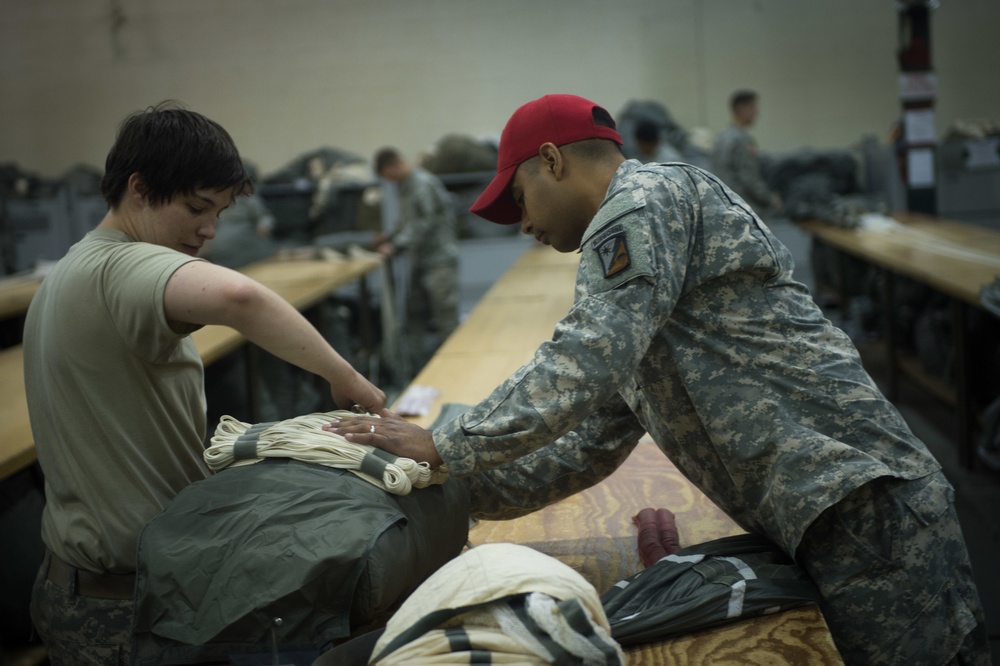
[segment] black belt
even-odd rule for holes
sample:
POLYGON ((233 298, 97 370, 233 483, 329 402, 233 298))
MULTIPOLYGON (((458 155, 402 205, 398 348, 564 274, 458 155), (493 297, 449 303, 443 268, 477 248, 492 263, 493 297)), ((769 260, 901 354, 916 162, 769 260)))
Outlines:
POLYGON ((66 590, 75 590, 76 594, 83 596, 118 600, 133 599, 135 584, 135 574, 118 574, 96 573, 76 568, 64 562, 59 558, 50 552, 47 553, 48 565, 47 579, 66 590))

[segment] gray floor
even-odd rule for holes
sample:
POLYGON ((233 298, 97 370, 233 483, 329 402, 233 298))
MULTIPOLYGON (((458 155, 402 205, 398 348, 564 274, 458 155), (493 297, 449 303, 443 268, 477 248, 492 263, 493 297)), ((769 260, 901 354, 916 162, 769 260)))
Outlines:
MULTIPOLYGON (((978 466, 975 470, 966 470, 958 463, 955 413, 953 409, 938 402, 916 387, 901 381, 898 407, 912 429, 927 445, 938 459, 956 490, 956 505, 969 550, 987 620, 995 662, 1000 664, 1000 569, 997 554, 1000 548, 1000 474, 978 466)), ((491 285, 533 242, 529 237, 504 235, 463 241, 461 272, 462 286, 461 312, 466 315, 491 285)), ((813 285, 809 256, 810 239, 808 235, 786 220, 771 220, 770 225, 775 234, 788 246, 796 261, 795 276, 812 289, 813 285)), ((881 386, 886 380, 885 366, 877 347, 864 340, 856 340, 869 371, 881 386)), ((837 312, 829 312, 830 318, 836 321, 837 312)))

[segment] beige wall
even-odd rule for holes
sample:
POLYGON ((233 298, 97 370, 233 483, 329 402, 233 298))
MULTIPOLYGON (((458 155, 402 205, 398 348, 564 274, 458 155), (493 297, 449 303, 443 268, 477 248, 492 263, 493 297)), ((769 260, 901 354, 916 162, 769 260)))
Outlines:
MULTIPOLYGON (((266 173, 319 146, 334 146, 369 157, 381 144, 395 144, 411 155, 450 132, 497 136, 506 118, 519 104, 551 91, 586 95, 617 113, 630 98, 662 101, 682 126, 720 131, 727 122, 726 98, 735 87, 752 87, 763 95, 756 134, 765 152, 845 146, 868 133, 883 137, 899 113, 895 52, 897 13, 891 0, 295 0, 118 0, 126 20, 119 30, 112 30, 112 0, 0 0, 0 163, 14 161, 27 170, 55 176, 79 161, 101 167, 118 122, 126 113, 170 97, 221 122, 233 134, 242 152, 266 173)), ((944 0, 932 17, 933 54, 939 81, 938 132, 957 119, 1000 118, 1000 43, 994 33, 1000 22, 1000 3, 995 0, 944 0)))

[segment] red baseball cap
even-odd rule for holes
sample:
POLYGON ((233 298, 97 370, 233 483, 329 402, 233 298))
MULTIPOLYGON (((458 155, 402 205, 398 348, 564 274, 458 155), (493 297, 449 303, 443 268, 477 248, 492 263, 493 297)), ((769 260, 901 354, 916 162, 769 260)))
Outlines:
POLYGON ((469 210, 473 213, 497 224, 515 224, 521 221, 521 211, 508 190, 519 164, 537 155, 541 145, 547 142, 559 146, 587 139, 599 138, 612 140, 621 145, 621 136, 614 128, 595 124, 593 110, 599 109, 610 117, 605 110, 594 103, 579 96, 564 94, 551 94, 527 103, 516 110, 503 129, 499 142, 497 174, 469 210))

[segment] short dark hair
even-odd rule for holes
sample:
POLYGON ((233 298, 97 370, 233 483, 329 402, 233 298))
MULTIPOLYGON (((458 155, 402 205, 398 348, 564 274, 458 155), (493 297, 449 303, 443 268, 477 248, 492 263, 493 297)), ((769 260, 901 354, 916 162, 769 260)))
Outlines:
POLYGON ((253 182, 230 135, 217 123, 195 112, 187 110, 175 101, 167 101, 130 115, 121 123, 115 142, 108 154, 101 184, 101 194, 111 209, 116 209, 121 202, 131 175, 138 172, 146 187, 146 198, 154 207, 167 203, 179 194, 189 194, 202 187, 221 191, 235 186, 237 195, 253 193, 253 182))
POLYGON ((608 139, 597 138, 593 139, 587 139, 571 143, 560 147, 563 152, 572 154, 576 158, 588 161, 602 162, 611 158, 622 155, 621 146, 614 141, 608 139))
POLYGON ((650 121, 641 121, 637 123, 634 134, 634 138, 638 141, 642 142, 655 143, 660 140, 660 129, 656 124, 650 121))
POLYGON ((375 173, 381 175, 384 169, 401 160, 401 155, 397 149, 389 147, 385 147, 377 151, 374 158, 375 173))
POLYGON ((730 108, 734 111, 739 107, 755 102, 757 100, 758 96, 756 92, 749 90, 740 90, 733 93, 730 99, 730 108))

